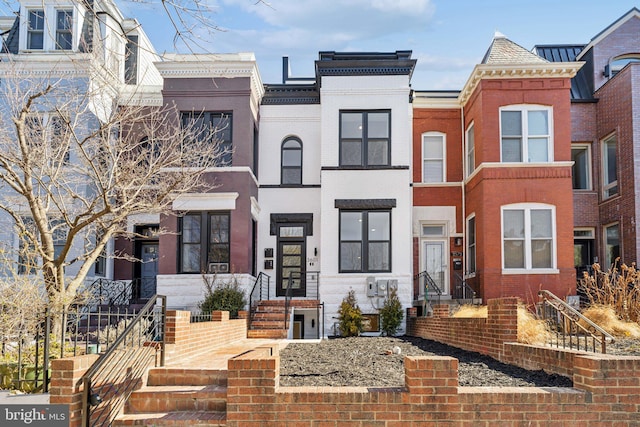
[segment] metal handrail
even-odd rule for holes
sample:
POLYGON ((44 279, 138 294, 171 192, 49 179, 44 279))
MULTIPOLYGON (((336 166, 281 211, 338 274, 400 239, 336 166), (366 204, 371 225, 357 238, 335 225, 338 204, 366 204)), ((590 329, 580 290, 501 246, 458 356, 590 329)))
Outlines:
MULTIPOLYGON (((288 285, 285 294, 284 317, 284 322, 283 329, 287 329, 287 319, 289 315, 289 311, 290 301, 292 297, 293 289, 294 272, 291 271, 288 278, 288 285)), ((301 280, 301 273, 297 272, 298 280, 301 280)))
POLYGON ((83 427, 96 426, 109 426, 121 410, 132 392, 138 387, 146 370, 152 363, 164 366, 165 358, 165 342, 166 296, 155 295, 145 305, 106 352, 102 354, 83 376, 81 380, 84 386, 83 395, 83 427), (157 299, 160 299, 160 313, 156 309, 157 299), (160 358, 158 363, 157 354, 160 350, 160 358), (144 324, 145 319, 150 324, 144 324))
POLYGON ((454 277, 456 280, 455 293, 456 291, 456 298, 465 299, 469 299, 468 295, 470 294, 472 299, 476 299, 476 292, 466 281, 458 272, 454 272, 454 277), (462 292, 457 292, 460 290, 462 292))
MULTIPOLYGON (((574 338, 578 350, 580 350, 580 338, 579 331, 591 337, 594 353, 596 341, 600 344, 602 353, 606 354, 606 342, 615 342, 614 337, 557 296, 547 290, 539 290, 538 295, 542 300, 542 305, 553 308, 553 313, 548 313, 549 310, 542 310, 541 317, 554 324, 556 332, 556 346, 560 346, 560 339, 562 337, 563 347, 567 347, 567 339, 568 337, 568 347, 573 349, 574 343, 574 338), (578 322, 583 322, 587 327, 578 322), (567 337, 567 329, 569 333, 567 337), (560 318, 563 320, 561 323, 560 318)), ((584 350, 589 352, 587 338, 585 335, 585 341, 584 350)))
POLYGON ((249 296, 249 323, 251 320, 258 304, 258 303, 264 299, 264 284, 266 279, 266 299, 269 299, 270 276, 262 272, 260 272, 256 278, 254 285, 249 296))

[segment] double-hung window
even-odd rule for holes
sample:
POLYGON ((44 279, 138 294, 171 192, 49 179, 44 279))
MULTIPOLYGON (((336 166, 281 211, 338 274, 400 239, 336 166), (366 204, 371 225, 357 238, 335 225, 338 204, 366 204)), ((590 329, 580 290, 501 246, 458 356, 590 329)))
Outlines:
POLYGON ((386 272, 391 271, 391 212, 387 210, 341 210, 340 215, 340 272, 386 272))
POLYGON ((618 185, 617 166, 617 139, 615 133, 602 141, 602 192, 603 200, 617 195, 619 191, 618 185))
POLYGON ((501 162, 553 162, 553 149, 551 115, 552 111, 550 107, 534 105, 518 105, 500 108, 501 141, 501 162))
POLYGON ((573 144, 571 150, 572 161, 573 161, 572 172, 573 190, 591 190, 591 171, 590 150, 590 146, 587 144, 573 144))
POLYGON ((63 165, 68 165, 70 160, 70 153, 71 131, 69 127, 67 119, 59 114, 51 112, 32 113, 26 117, 25 124, 26 129, 25 136, 27 145, 30 146, 32 154, 41 156, 49 160, 49 164, 55 167, 63 165))
POLYGON ((467 255, 466 259, 467 263, 467 274, 475 274, 476 270, 476 225, 475 216, 470 216, 467 220, 467 255))
POLYGON ((214 162, 216 166, 231 166, 233 146, 232 141, 232 112, 181 112, 181 119, 183 127, 187 132, 191 138, 201 142, 210 141, 213 149, 214 162))
POLYGON ((370 111, 340 111, 340 166, 353 167, 389 166, 391 149, 390 132, 390 124, 391 112, 387 110, 374 110, 370 111))
POLYGON ((423 171, 422 181, 425 183, 440 183, 446 181, 446 143, 445 134, 438 132, 428 132, 422 135, 423 171))
POLYGON ((48 5, 42 8, 31 8, 23 9, 23 16, 25 24, 20 31, 20 49, 49 51, 60 50, 73 50, 74 46, 75 16, 74 6, 70 4, 68 6, 56 5, 48 5))
POLYGON ((34 50, 40 50, 44 49, 44 37, 45 17, 44 10, 38 9, 28 10, 27 44, 26 45, 27 49, 34 50))
POLYGON ((604 227, 605 253, 605 269, 609 268, 617 261, 620 256, 620 227, 619 223, 614 223, 604 227))
POLYGON ((179 269, 181 273, 219 272, 228 272, 230 264, 230 214, 226 212, 198 212, 187 214, 180 218, 180 244, 179 256, 180 260, 179 269))
POLYGON ((555 241, 555 210, 553 206, 541 204, 515 204, 502 207, 502 232, 503 254, 503 270, 521 271, 528 270, 551 270, 556 268, 555 241))
POLYGON ((73 10, 56 10, 56 50, 71 50, 72 46, 73 14, 73 10))
POLYGON ((466 171, 466 176, 470 176, 475 169, 475 143, 474 124, 472 123, 469 127, 466 132, 466 147, 465 151, 466 171))

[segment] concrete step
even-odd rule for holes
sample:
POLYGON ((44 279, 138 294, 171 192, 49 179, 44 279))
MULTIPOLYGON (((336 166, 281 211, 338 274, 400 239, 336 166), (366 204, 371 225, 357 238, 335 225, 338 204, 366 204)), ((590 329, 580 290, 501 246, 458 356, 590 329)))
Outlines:
POLYGON ((120 416, 112 423, 112 427, 135 426, 193 426, 197 427, 226 426, 226 412, 208 411, 177 411, 175 412, 157 413, 151 414, 147 413, 139 414, 125 414, 120 416))
POLYGON ((262 329, 286 329, 286 324, 285 326, 284 320, 265 320, 255 319, 251 324, 251 330, 262 329))

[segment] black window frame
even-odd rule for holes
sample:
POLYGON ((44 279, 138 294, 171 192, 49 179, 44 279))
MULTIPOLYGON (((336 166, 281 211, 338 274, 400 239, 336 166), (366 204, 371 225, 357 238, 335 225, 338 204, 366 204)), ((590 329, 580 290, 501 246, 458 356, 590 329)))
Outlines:
POLYGON ((338 257, 339 269, 339 273, 383 273, 392 271, 392 238, 393 234, 392 225, 392 209, 341 209, 339 212, 339 217, 338 236, 339 244, 338 248, 339 252, 338 257), (369 213, 388 213, 388 223, 389 233, 388 240, 369 240, 369 213), (362 213, 362 219, 361 240, 343 240, 342 235, 342 231, 343 213, 362 213), (387 261, 388 269, 369 269, 369 243, 381 243, 383 242, 388 243, 388 257, 387 261), (360 250, 361 268, 358 270, 348 270, 342 267, 342 249, 343 243, 353 243, 357 242, 361 244, 360 250))
POLYGON ((303 145, 301 140, 298 137, 292 136, 284 139, 281 145, 281 185, 286 186, 302 186, 303 159, 303 145), (299 151, 299 164, 294 166, 285 165, 285 151, 299 151), (285 170, 299 170, 299 178, 298 182, 285 182, 285 170), (286 143, 293 141, 299 145, 296 147, 285 147, 286 143))
POLYGON ((209 263, 226 263, 231 266, 231 211, 196 211, 186 213, 179 217, 178 228, 178 257, 177 270, 179 274, 200 274, 203 272, 209 272, 209 263), (199 242, 183 243, 183 225, 184 217, 194 217, 199 219, 200 223, 200 227, 199 242), (199 245, 199 271, 194 271, 188 270, 184 268, 183 259, 183 249, 185 244, 195 245, 199 245), (226 217, 227 224, 226 237, 227 242, 216 242, 212 240, 211 232, 212 218, 216 216, 226 217), (212 259, 213 247, 219 248, 223 248, 226 255, 226 259, 220 258, 212 259))
MULTIPOLYGON (((203 123, 204 126, 209 126, 209 130, 205 129, 206 134, 211 138, 211 142, 217 142, 217 147, 216 152, 220 157, 216 159, 215 166, 218 167, 232 166, 233 158, 233 111, 203 111, 199 112, 193 111, 180 111, 180 122, 183 128, 187 127, 187 120, 193 120, 202 117, 204 118, 203 123), (216 129, 219 123, 224 123, 221 129, 215 132, 209 133, 210 130, 216 129), (223 138, 226 134, 228 138, 223 138)), ((190 141, 184 141, 187 143, 190 141)))
MULTIPOLYGON (((339 110, 339 165, 343 168, 382 168, 391 166, 392 162, 391 155, 391 109, 376 109, 372 110, 339 110), (369 143, 368 114, 375 114, 386 113, 388 117, 387 151, 386 156, 388 161, 384 164, 369 164, 368 151, 369 143), (356 139, 343 137, 343 114, 358 114, 362 114, 362 134, 360 151, 361 153, 361 159, 360 164, 344 164, 343 157, 343 144, 348 141, 352 141, 356 139)), ((383 138, 374 138, 377 139, 385 139, 383 138)))

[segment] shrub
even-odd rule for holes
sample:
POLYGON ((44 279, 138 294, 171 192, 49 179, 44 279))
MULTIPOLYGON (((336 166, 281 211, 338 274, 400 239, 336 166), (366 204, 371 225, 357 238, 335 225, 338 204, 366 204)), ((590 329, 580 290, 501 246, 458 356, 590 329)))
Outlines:
POLYGON ((397 289, 392 289, 389 296, 385 301, 383 306, 380 310, 381 322, 381 328, 384 335, 390 336, 394 336, 400 326, 404 317, 403 309, 400 301, 397 295, 397 289))
POLYGON ((246 305, 245 293, 239 286, 235 278, 233 281, 214 284, 210 282, 206 282, 205 299, 199 303, 199 308, 203 314, 208 314, 214 311, 229 311, 230 318, 237 318, 239 311, 244 309, 246 305))
POLYGON ((343 300, 338 311, 339 328, 341 335, 346 337, 353 336, 357 336, 363 331, 363 318, 361 310, 358 306, 355 295, 355 291, 351 290, 343 300))
POLYGON ((602 271, 598 263, 593 265, 593 274, 590 275, 585 272, 583 276, 579 281, 578 286, 579 293, 586 299, 589 305, 599 305, 613 307, 618 318, 627 321, 640 322, 640 271, 636 268, 635 264, 628 266, 623 263, 618 267, 618 259, 615 264, 608 271, 602 271))

